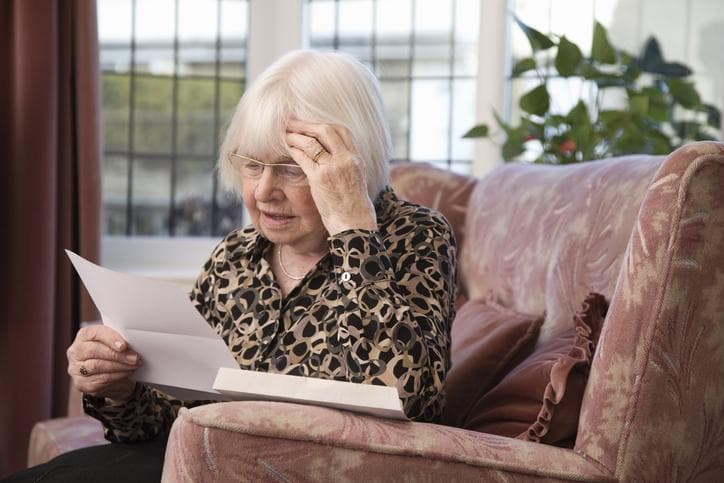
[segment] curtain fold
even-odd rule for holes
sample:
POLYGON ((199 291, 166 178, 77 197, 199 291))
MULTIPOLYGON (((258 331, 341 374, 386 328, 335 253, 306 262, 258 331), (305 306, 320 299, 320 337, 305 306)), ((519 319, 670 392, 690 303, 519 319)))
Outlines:
POLYGON ((100 108, 96 8, 94 0, 3 0, 0 5, 0 157, 4 169, 0 178, 0 256, 2 260, 0 338, 0 429, 0 477, 25 467, 29 432, 36 421, 66 415, 69 383, 65 354, 80 321, 98 318, 92 304, 73 273, 63 249, 68 248, 92 260, 98 260, 100 246, 100 108))

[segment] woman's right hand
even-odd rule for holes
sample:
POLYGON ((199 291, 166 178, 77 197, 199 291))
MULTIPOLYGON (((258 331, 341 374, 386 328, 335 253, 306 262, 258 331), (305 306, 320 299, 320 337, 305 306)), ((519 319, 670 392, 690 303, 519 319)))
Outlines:
POLYGON ((118 403, 127 401, 133 393, 135 386, 135 382, 129 378, 142 363, 140 356, 129 348, 127 342, 112 328, 102 325, 93 325, 79 330, 74 341, 67 350, 68 366, 68 372, 75 387, 82 392, 94 396, 107 398, 118 403))

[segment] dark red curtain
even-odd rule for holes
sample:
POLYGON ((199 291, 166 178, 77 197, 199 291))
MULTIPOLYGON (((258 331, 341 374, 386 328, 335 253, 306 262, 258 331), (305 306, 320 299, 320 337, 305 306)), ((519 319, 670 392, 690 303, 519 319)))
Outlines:
POLYGON ((0 477, 25 467, 29 432, 36 421, 66 415, 69 383, 66 371, 65 352, 80 321, 96 318, 91 303, 81 290, 62 249, 71 249, 90 259, 98 259, 100 235, 100 131, 98 53, 95 0, 0 0, 0 194, 0 255, 1 259, 0 322, 0 477))

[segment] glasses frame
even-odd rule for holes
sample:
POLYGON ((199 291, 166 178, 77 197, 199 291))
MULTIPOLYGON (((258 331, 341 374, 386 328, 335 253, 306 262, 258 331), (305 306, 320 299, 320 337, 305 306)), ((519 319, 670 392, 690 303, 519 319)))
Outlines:
POLYGON ((284 167, 296 169, 300 170, 304 174, 304 178, 298 182, 286 180, 283 181, 296 185, 301 185, 308 184, 308 180, 302 168, 298 164, 282 163, 266 163, 250 157, 233 152, 228 155, 232 157, 250 161, 265 168, 270 167, 275 176, 283 179, 274 172, 274 167, 284 167))

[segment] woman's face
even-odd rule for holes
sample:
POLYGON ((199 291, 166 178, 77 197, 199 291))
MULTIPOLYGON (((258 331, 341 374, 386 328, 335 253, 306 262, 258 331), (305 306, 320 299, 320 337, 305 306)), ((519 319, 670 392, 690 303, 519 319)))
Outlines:
MULTIPOLYGON (((258 179, 243 178, 243 200, 256 229, 274 244, 288 245, 295 250, 306 252, 326 251, 327 233, 313 200, 308 184, 288 183, 273 170, 265 167, 258 179)), ((263 160, 267 163, 294 163, 286 158, 277 160, 263 160)))

